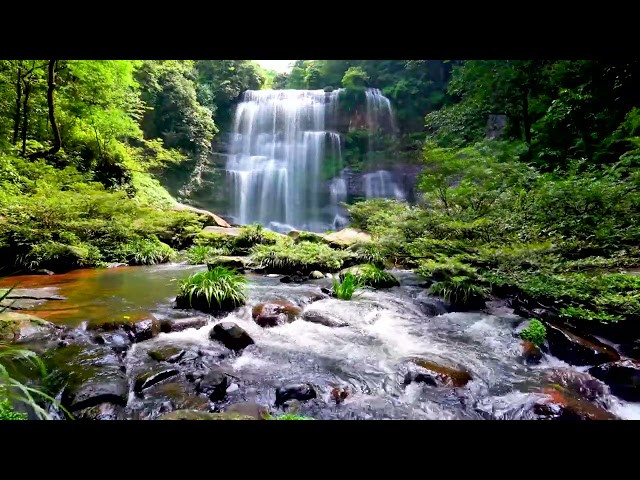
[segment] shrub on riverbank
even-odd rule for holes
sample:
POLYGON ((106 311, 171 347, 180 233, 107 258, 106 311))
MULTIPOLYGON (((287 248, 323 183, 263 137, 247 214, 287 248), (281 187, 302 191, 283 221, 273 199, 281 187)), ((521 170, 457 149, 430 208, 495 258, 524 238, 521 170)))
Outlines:
MULTIPOLYGON (((348 274, 353 274, 358 281, 363 286, 369 286, 375 288, 388 288, 401 285, 393 275, 386 271, 371 264, 365 264, 352 267, 345 273, 348 274)), ((341 278, 345 277, 345 274, 340 274, 341 278)))
POLYGON ((192 308, 207 312, 228 311, 246 303, 246 291, 247 279, 233 270, 219 266, 210 270, 193 274, 181 282, 176 300, 177 308, 192 308))
POLYGON ((216 257, 229 255, 229 251, 223 248, 216 248, 204 245, 192 245, 186 252, 187 262, 192 265, 197 265, 206 264, 216 257))
POLYGON ((289 273, 301 272, 307 274, 315 270, 333 272, 339 270, 347 259, 352 259, 351 253, 343 250, 336 250, 325 244, 310 242, 301 242, 297 244, 283 242, 272 245, 256 245, 251 249, 250 254, 252 262, 263 267, 272 272, 289 273))

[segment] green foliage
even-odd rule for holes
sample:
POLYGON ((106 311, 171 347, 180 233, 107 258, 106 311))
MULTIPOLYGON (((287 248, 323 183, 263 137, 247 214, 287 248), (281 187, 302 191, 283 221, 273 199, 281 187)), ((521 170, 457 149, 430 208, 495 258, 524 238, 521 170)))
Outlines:
POLYGON ((161 242, 155 238, 136 240, 126 244, 122 247, 121 254, 121 259, 132 265, 152 265, 171 261, 176 259, 176 252, 168 245, 161 242))
POLYGON ((218 256, 224 256, 229 254, 228 250, 219 248, 216 248, 204 245, 192 245, 186 252, 187 260, 189 264, 196 265, 206 264, 214 258, 218 256))
POLYGON ((562 317, 581 320, 605 322, 616 322, 624 319, 619 315, 614 315, 604 312, 596 312, 584 308, 576 307, 567 307, 559 309, 560 316, 562 317))
POLYGON ((443 297, 447 301, 460 306, 477 306, 483 303, 489 296, 489 289, 482 285, 478 284, 474 278, 462 275, 460 276, 452 276, 444 280, 435 282, 430 288, 430 292, 435 295, 443 297))
POLYGON ((274 245, 256 245, 251 250, 251 260, 256 264, 261 265, 270 270, 286 273, 293 273, 298 271, 307 273, 314 270, 327 271, 335 271, 341 268, 345 260, 351 257, 350 252, 334 249, 325 244, 304 241, 297 244, 289 243, 278 243, 274 245))
POLYGON ((385 256, 380 246, 373 242, 356 242, 347 248, 348 252, 352 253, 355 263, 361 264, 365 264, 365 263, 374 265, 379 268, 384 268, 385 260, 385 256))
POLYGON ((342 86, 347 89, 357 88, 358 89, 363 89, 367 87, 370 79, 366 72, 362 68, 358 67, 350 67, 345 73, 342 79, 342 86))
MULTIPOLYGON (((102 256, 97 247, 91 245, 87 246, 74 246, 52 241, 33 245, 27 255, 17 257, 17 265, 31 270, 46 269, 51 269, 55 271, 61 271, 70 270, 76 268, 96 266, 100 265, 102 256)), ((73 239, 78 238, 67 233, 67 238, 73 239)))
POLYGON ((345 300, 350 300, 353 296, 355 290, 363 286, 362 281, 355 275, 349 272, 342 276, 341 280, 335 279, 333 281, 333 293, 338 299, 345 300))
POLYGON ((285 413, 281 415, 280 415, 275 418, 275 420, 314 420, 314 418, 296 414, 294 413, 285 413))
POLYGON ((0 401, 0 420, 27 420, 27 414, 20 412, 16 412, 11 405, 8 400, 3 400, 5 401, 0 401))
POLYGON ((253 245, 275 245, 281 236, 271 231, 264 229, 260 224, 255 224, 242 227, 240 234, 234 239, 234 251, 241 253, 246 253, 253 245))
POLYGON ((529 326, 520 332, 520 337, 525 340, 529 341, 536 345, 540 346, 544 344, 546 333, 546 329, 544 325, 538 319, 534 319, 529 321, 529 326))
POLYGON ((209 310, 221 310, 238 307, 246 302, 246 289, 247 279, 233 270, 220 266, 218 266, 210 270, 194 274, 181 282, 177 299, 179 306, 183 305, 192 308, 200 308, 199 304, 205 302, 209 310))
POLYGON ((351 272, 356 278, 361 286, 369 286, 375 288, 388 288, 394 286, 399 286, 399 282, 393 275, 386 271, 371 264, 365 264, 363 265, 359 265, 353 268, 351 272))

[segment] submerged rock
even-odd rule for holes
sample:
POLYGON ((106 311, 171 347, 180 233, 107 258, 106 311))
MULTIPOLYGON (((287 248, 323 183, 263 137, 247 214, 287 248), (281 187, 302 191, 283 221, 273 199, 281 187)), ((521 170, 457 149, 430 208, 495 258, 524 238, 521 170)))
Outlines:
POLYGON ((636 402, 640 401, 640 363, 631 359, 627 359, 617 362, 604 364, 590 368, 589 373, 600 380, 606 383, 610 388, 613 394, 627 401, 636 402))
POLYGON ((290 384, 280 387, 276 391, 276 400, 275 405, 280 406, 290 400, 307 401, 318 397, 316 391, 312 385, 307 383, 301 383, 299 384, 290 384))
POLYGON ((243 349, 254 343, 253 339, 249 335, 246 331, 233 322, 222 322, 215 325, 211 330, 209 334, 209 338, 220 342, 228 348, 232 350, 238 351, 243 349))
POLYGON ((148 372, 141 375, 136 378, 134 386, 134 393, 139 396, 141 396, 143 391, 160 382, 166 379, 174 376, 179 374, 179 371, 176 369, 164 369, 166 370, 154 371, 148 372))
POLYGON ((545 373, 544 380, 553 386, 558 387, 562 387, 575 396, 597 403, 604 407, 608 406, 607 397, 609 393, 609 389, 604 383, 588 373, 574 370, 570 368, 555 368, 545 373))
POLYGON ((264 328, 271 327, 294 321, 303 313, 301 308, 288 302, 281 300, 273 300, 266 303, 261 303, 253 307, 252 312, 252 318, 257 324, 264 328))
POLYGON ((205 326, 208 322, 208 317, 188 317, 190 318, 172 319, 163 319, 159 321, 160 326, 160 330, 162 333, 179 332, 191 328, 197 329, 205 326))
POLYGON ((303 313, 303 320, 313 323, 320 324, 329 327, 343 327, 348 326, 348 323, 336 318, 331 315, 327 313, 314 310, 308 310, 303 313))
POLYGON ((256 420, 263 420, 268 417, 269 413, 267 408, 261 405, 254 402, 243 402, 241 403, 233 404, 226 408, 225 412, 233 414, 251 417, 256 420))
POLYGON ((91 407, 78 411, 74 416, 75 419, 80 420, 122 420, 126 419, 124 407, 110 403, 104 403, 91 407))
POLYGON ((206 395, 213 401, 221 401, 226 395, 226 391, 230 384, 230 377, 226 374, 220 371, 210 370, 198 379, 196 380, 195 385, 196 390, 198 393, 202 393, 206 395))
POLYGON ((148 355, 153 359, 159 362, 177 363, 186 353, 186 350, 171 346, 166 346, 160 348, 148 351, 148 355))
POLYGON ((534 405, 534 412, 542 418, 556 420, 615 420, 617 417, 599 406, 572 394, 568 390, 555 388, 545 388, 542 392, 546 395, 534 405))
POLYGON ((297 274, 291 275, 286 275, 280 278, 280 282, 285 283, 301 283, 306 282, 307 278, 303 273, 299 272, 295 273, 297 274))
POLYGON ((588 335, 582 336, 572 331, 567 327, 561 327, 547 322, 546 327, 547 332, 546 336, 549 346, 550 353, 555 356, 574 365, 598 365, 604 363, 616 361, 621 358, 615 349, 601 342, 594 337, 588 335))
POLYGON ((411 364, 409 370, 404 377, 404 383, 420 382, 435 386, 464 387, 468 382, 472 380, 471 374, 461 367, 447 366, 429 359, 419 358, 410 359, 411 364))

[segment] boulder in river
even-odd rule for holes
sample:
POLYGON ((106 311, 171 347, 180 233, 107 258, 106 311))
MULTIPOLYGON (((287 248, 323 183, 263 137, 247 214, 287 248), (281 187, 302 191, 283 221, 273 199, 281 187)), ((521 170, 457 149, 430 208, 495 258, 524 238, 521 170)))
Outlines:
POLYGON ((213 401, 219 401, 223 399, 230 384, 230 377, 222 371, 210 370, 196 380, 195 385, 196 390, 198 393, 202 393, 206 395, 213 401))
POLYGON ((415 382, 424 383, 435 386, 464 387, 472 378, 469 372, 460 367, 448 366, 430 359, 420 358, 415 358, 410 360, 409 370, 404 377, 404 384, 415 382))
POLYGON ((601 381, 587 372, 582 372, 569 368, 555 368, 545 372, 544 376, 544 380, 556 388, 561 387, 574 395, 599 404, 604 407, 608 406, 608 402, 609 388, 601 381))
POLYGON ((317 279, 321 279, 325 278, 324 274, 316 269, 309 274, 309 278, 317 280, 317 279))
POLYGON ((306 276, 301 272, 296 272, 295 274, 291 275, 287 275, 283 276, 280 278, 280 282, 285 283, 302 283, 306 281, 307 280, 307 276, 306 276))
POLYGON ((215 325, 211 330, 209 334, 209 338, 220 342, 228 348, 232 350, 238 351, 243 349, 254 343, 253 339, 249 335, 246 331, 233 322, 222 322, 215 325))
POLYGON ((64 386, 61 399, 61 404, 71 412, 88 408, 105 403, 109 403, 123 407, 127 404, 129 388, 124 365, 120 356, 107 346, 75 343, 68 346, 54 349, 49 351, 45 354, 44 359, 50 371, 54 371, 64 386))
POLYGON ((11 342, 25 342, 38 341, 52 339, 57 336, 61 329, 57 328, 55 325, 36 316, 8 311, 0 312, 0 341, 11 342))
POLYGON ((262 327, 272 327, 296 320, 296 318, 300 316, 302 312, 301 308, 288 302, 281 300, 272 300, 268 302, 258 304, 252 308, 252 317, 255 322, 262 327))
POLYGON ((134 386, 134 393, 139 396, 141 396, 144 390, 162 381, 179 374, 177 369, 169 368, 171 369, 164 369, 147 372, 137 377, 134 386))
POLYGON ((333 328, 336 327, 343 327, 348 326, 348 323, 339 319, 328 313, 316 310, 306 310, 303 314, 303 320, 313 323, 321 324, 322 325, 333 328))
POLYGON ((561 359, 574 365, 598 365, 604 363, 618 361, 620 357, 617 351, 612 347, 603 343, 594 337, 587 335, 579 335, 567 327, 563 327, 550 323, 546 323, 546 338, 549 345, 549 350, 551 354, 561 359))
POLYGON ((600 380, 606 383, 610 388, 613 394, 627 401, 636 402, 640 401, 640 363, 634 360, 626 359, 617 362, 602 364, 589 369, 589 373, 600 380))
POLYGON ((538 401, 534 406, 534 412, 542 418, 556 420, 615 420, 617 417, 598 405, 574 395, 566 389, 558 388, 544 388, 542 392, 546 395, 538 401))
POLYGON ((205 326, 208 322, 208 317, 189 317, 179 319, 167 318, 159 320, 160 330, 162 333, 179 332, 191 328, 200 328, 205 326))
POLYGON ((312 385, 308 383, 300 383, 296 384, 290 384, 280 387, 276 391, 276 400, 275 405, 280 406, 291 400, 305 401, 317 398, 317 394, 316 391, 312 385))
POLYGON ((186 353, 186 350, 173 346, 165 346, 155 349, 149 350, 148 355, 153 359, 159 362, 177 363, 186 353))
POLYGON ((130 324, 126 324, 125 328, 129 333, 130 338, 134 342, 140 342, 151 339, 156 336, 161 332, 160 323, 155 317, 150 319, 147 319, 130 324))

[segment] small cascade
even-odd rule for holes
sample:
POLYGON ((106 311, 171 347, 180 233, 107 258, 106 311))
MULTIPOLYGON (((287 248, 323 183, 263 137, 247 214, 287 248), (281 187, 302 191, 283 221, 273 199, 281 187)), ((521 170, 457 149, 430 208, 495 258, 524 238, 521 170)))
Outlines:
POLYGON ((365 196, 367 199, 376 198, 394 198, 398 200, 402 200, 406 199, 406 195, 402 189, 394 180, 390 172, 383 170, 380 170, 363 175, 363 179, 365 196))

